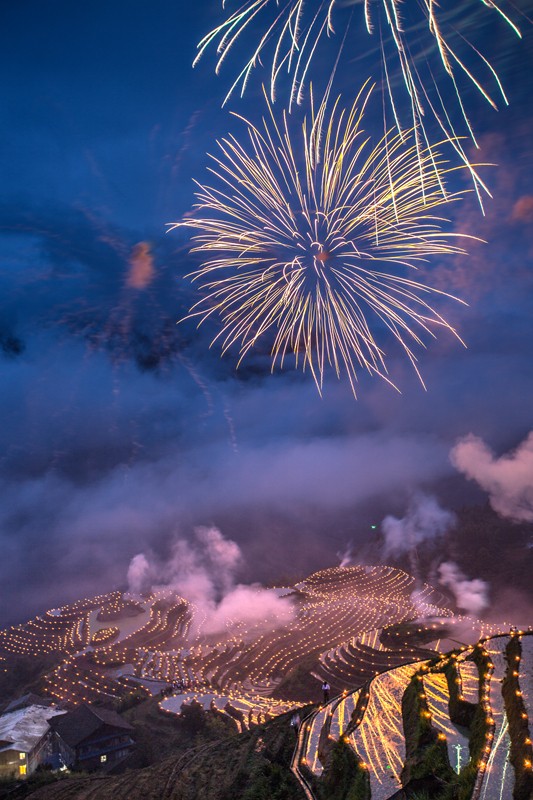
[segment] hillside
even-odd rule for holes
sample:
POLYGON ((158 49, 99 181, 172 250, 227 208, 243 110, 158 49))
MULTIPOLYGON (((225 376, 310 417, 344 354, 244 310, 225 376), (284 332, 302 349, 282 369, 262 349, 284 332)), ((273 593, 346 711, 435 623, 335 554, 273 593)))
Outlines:
POLYGON ((190 747, 152 767, 132 771, 118 777, 95 777, 72 778, 44 787, 30 794, 31 800, 196 800, 203 798, 218 800, 304 800, 305 796, 298 782, 289 769, 296 739, 290 724, 290 715, 285 714, 267 724, 235 736, 223 736, 219 740, 190 747))
POLYGON ((219 633, 204 630, 197 608, 169 589, 136 597, 116 591, 62 607, 0 632, 2 704, 30 689, 72 708, 81 702, 117 709, 134 728, 136 751, 116 767, 122 774, 81 776, 33 776, 8 797, 86 800, 166 798, 224 800, 380 800, 429 796, 438 800, 500 800, 495 788, 500 783, 515 800, 531 800, 528 768, 523 765, 533 761, 529 739, 530 676, 533 672, 533 636, 509 635, 509 625, 490 624, 452 613, 441 594, 394 567, 351 566, 325 569, 294 585, 274 590, 292 607, 289 617, 275 624, 239 622, 219 633), (289 723, 293 708, 306 706, 308 715, 297 738, 289 723), (329 682, 333 699, 323 707, 316 706, 322 680, 329 682), (524 670, 515 669, 523 656, 524 670), (484 794, 475 793, 483 781, 484 794))
POLYGON ((475 646, 461 648, 439 657, 398 667, 380 674, 356 691, 345 694, 310 715, 300 734, 293 762, 296 773, 317 800, 378 800, 428 798, 432 800, 529 800, 533 797, 533 756, 530 719, 533 712, 533 634, 518 632, 480 640, 475 646))
POLYGON ((238 735, 220 727, 213 741, 205 741, 206 726, 213 726, 212 712, 202 712, 199 707, 185 715, 191 738, 196 737, 196 744, 166 758, 159 765, 113 777, 74 777, 30 793, 31 800, 236 800, 429 800, 530 800, 533 795, 533 756, 530 721, 533 710, 533 634, 518 632, 486 639, 444 655, 386 670, 353 692, 345 692, 325 706, 300 709, 305 719, 296 738, 287 713, 238 735))
MULTIPOLYGON (((289 710, 293 704, 319 700, 319 682, 326 677, 335 693, 359 684, 387 667, 424 657, 460 619, 447 607, 445 597, 428 585, 419 586, 405 571, 385 566, 353 566, 322 570, 293 586, 275 589, 290 612, 281 622, 274 620, 249 624, 237 621, 220 632, 204 632, 205 615, 177 593, 166 590, 135 598, 117 591, 48 611, 28 622, 0 631, 0 658, 5 660, 6 699, 20 687, 40 680, 40 690, 55 700, 72 704, 87 702, 121 707, 127 696, 141 688, 154 696, 171 684, 182 687, 177 698, 170 698, 162 705, 168 712, 179 712, 182 702, 197 699, 208 709, 213 705, 224 713, 228 705, 242 728, 289 710), (26 683, 13 676, 27 674, 26 683)), ((469 641, 498 629, 472 620, 467 620, 469 641)))

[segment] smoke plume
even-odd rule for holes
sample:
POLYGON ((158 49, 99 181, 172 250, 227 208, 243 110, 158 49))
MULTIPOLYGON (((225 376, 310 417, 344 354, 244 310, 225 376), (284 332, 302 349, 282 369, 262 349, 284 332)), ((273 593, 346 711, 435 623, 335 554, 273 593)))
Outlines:
POLYGON ((139 594, 143 591, 149 588, 150 576, 150 565, 145 555, 141 553, 133 557, 128 567, 127 576, 129 591, 134 594, 139 594))
POLYGON ((354 563, 354 558, 353 547, 351 543, 346 546, 344 550, 337 553, 337 557, 339 558, 340 562, 339 567, 347 567, 354 563))
POLYGON ((184 597, 195 607, 195 620, 191 629, 196 633, 200 626, 204 633, 216 633, 241 623, 271 628, 285 625, 293 618, 294 610, 289 600, 279 596, 275 590, 262 588, 259 584, 244 585, 235 583, 235 574, 242 561, 241 550, 235 542, 225 538, 217 528, 200 527, 195 530, 195 538, 192 544, 181 538, 174 543, 170 559, 161 564, 141 553, 133 558, 128 569, 129 592, 136 594, 150 588, 157 590, 170 590, 184 597))
POLYGON ((512 520, 529 522, 533 521, 533 430, 524 441, 513 451, 497 459, 482 439, 471 434, 458 441, 450 453, 452 464, 469 479, 474 480, 489 494, 490 504, 497 513, 512 520))
POLYGON ((439 575, 439 582, 450 589, 456 599, 457 606, 470 614, 478 614, 489 605, 488 592, 489 587, 487 583, 480 579, 468 579, 454 562, 449 561, 441 563, 438 569, 439 575))
POLYGON ((406 516, 400 519, 393 516, 388 516, 383 520, 381 528, 385 538, 384 545, 384 557, 397 556, 407 553, 412 554, 418 545, 424 542, 436 539, 444 534, 455 522, 455 515, 451 512, 440 507, 438 501, 432 496, 418 493, 412 500, 406 516))

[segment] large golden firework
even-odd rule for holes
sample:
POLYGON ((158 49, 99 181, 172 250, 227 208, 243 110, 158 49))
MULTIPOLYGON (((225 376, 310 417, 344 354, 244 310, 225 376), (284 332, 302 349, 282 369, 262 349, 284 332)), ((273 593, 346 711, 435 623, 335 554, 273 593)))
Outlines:
MULTIPOLYGON (((268 114, 259 127, 241 117, 249 134, 245 146, 233 136, 221 140, 212 172, 217 179, 212 186, 200 185, 194 214, 171 227, 185 226, 195 231, 193 251, 201 254, 204 262, 191 276, 203 288, 203 296, 188 314, 203 321, 212 315, 220 315, 223 326, 214 341, 220 340, 223 352, 238 344, 241 360, 260 340, 269 342, 273 368, 292 352, 296 365, 308 368, 321 392, 326 365, 348 376, 354 393, 357 372, 362 367, 388 380, 383 342, 392 334, 417 369, 412 346, 440 326, 458 334, 425 299, 446 294, 412 277, 417 266, 432 256, 465 252, 432 211, 444 203, 443 178, 448 169, 435 151, 418 147, 414 131, 403 136, 389 132, 374 147, 362 129, 363 114, 371 92, 364 86, 350 110, 343 110, 338 100, 329 110, 327 95, 292 134, 293 119, 284 112, 278 121, 266 96, 268 114), (419 160, 434 167, 421 182, 419 160)), ((448 201, 460 195, 447 195, 448 201)))
MULTIPOLYGON (((472 167, 460 139, 463 133, 475 138, 458 78, 462 76, 496 109, 495 96, 508 103, 502 84, 493 65, 468 39, 480 26, 476 8, 443 7, 434 0, 344 0, 245 0, 199 42, 195 65, 209 47, 216 43, 218 72, 237 43, 245 45, 246 37, 252 43, 251 52, 228 92, 226 101, 239 86, 243 95, 252 70, 261 62, 271 44, 270 93, 273 102, 280 74, 291 74, 290 104, 300 103, 303 97, 311 62, 321 38, 335 34, 335 13, 340 6, 354 6, 354 24, 365 27, 369 34, 374 34, 381 52, 383 82, 398 131, 402 132, 404 125, 403 113, 408 109, 408 127, 416 127, 428 146, 431 137, 427 120, 449 140, 463 163, 469 167, 478 196, 480 188, 486 189, 480 177, 472 167), (462 126, 455 119, 457 111, 464 122, 462 126), (432 50, 435 57, 427 60, 432 50), (361 18, 357 22, 356 7, 361 18)), ((508 0, 480 0, 484 13, 490 12, 501 19, 520 37, 520 30, 510 14, 519 15, 508 0)))

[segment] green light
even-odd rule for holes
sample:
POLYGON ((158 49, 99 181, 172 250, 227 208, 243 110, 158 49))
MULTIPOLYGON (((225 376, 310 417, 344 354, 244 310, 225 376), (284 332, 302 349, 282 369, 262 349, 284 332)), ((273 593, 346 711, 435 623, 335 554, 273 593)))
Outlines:
POLYGON ((371 529, 374 530, 378 527, 375 525, 371 525, 371 529))

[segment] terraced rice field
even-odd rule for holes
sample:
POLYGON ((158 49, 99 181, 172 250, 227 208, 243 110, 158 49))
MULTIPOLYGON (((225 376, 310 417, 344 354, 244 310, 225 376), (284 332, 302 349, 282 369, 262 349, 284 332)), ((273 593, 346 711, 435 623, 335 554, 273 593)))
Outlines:
POLYGON ((371 683, 368 690, 368 704, 361 722, 349 739, 350 744, 368 767, 373 800, 384 800, 401 787, 400 773, 405 759, 405 742, 403 734, 401 707, 402 696, 413 674, 420 664, 399 667, 375 678, 371 683))
MULTIPOLYGON (((297 754, 318 780, 324 771, 332 744, 344 736, 368 771, 373 800, 386 800, 400 788, 406 752, 402 718, 402 698, 412 675, 424 664, 432 664, 421 676, 426 715, 435 735, 446 743, 450 765, 458 772, 469 761, 468 732, 449 721, 449 685, 436 663, 444 643, 462 648, 456 657, 461 700, 476 706, 480 698, 478 666, 470 659, 475 633, 488 638, 485 645, 493 665, 487 696, 495 734, 487 739, 473 800, 510 800, 515 782, 514 768, 509 761, 510 735, 501 686, 507 667, 505 651, 510 635, 493 636, 499 629, 469 618, 454 617, 437 591, 428 586, 415 590, 415 580, 401 570, 384 566, 358 566, 320 571, 294 586, 276 590, 293 604, 293 619, 282 626, 237 623, 220 634, 204 632, 205 615, 186 599, 167 589, 140 598, 112 592, 49 611, 26 623, 0 631, 0 660, 8 665, 10 656, 36 657, 55 652, 62 662, 46 676, 46 689, 53 698, 75 702, 119 698, 141 684, 154 695, 170 685, 174 695, 161 700, 160 707, 168 714, 179 714, 184 703, 196 702, 232 717, 239 731, 321 697, 320 682, 326 678, 332 688, 333 701, 313 713, 300 730, 297 754)), ((513 693, 523 698, 528 718, 533 712, 533 635, 523 635, 521 662, 516 666, 520 689, 513 693)), ((305 795, 312 800, 312 791, 302 777, 305 795)))
POLYGON ((294 686, 285 694, 278 688, 289 675, 305 666, 302 689, 296 692, 296 699, 314 701, 320 696, 319 683, 326 676, 334 693, 355 688, 388 667, 421 657, 428 652, 399 636, 385 646, 380 640, 382 628, 412 620, 421 612, 451 620, 451 612, 442 603, 444 598, 428 585, 418 592, 413 602, 414 579, 401 570, 384 566, 357 566, 319 571, 291 588, 276 590, 290 598, 294 608, 293 621, 280 628, 239 625, 220 634, 204 634, 202 613, 191 603, 169 590, 153 592, 150 596, 134 597, 113 592, 53 610, 26 623, 0 632, 0 656, 11 653, 31 656, 53 651, 63 656, 63 662, 47 676, 47 693, 60 700, 93 702, 122 695, 140 683, 155 694, 166 684, 179 682, 197 694, 215 693, 225 697, 238 696, 257 706, 259 695, 275 714, 280 700, 294 698, 294 686), (107 632, 99 642, 98 630, 107 632))
POLYGON ((491 751, 487 763, 480 796, 481 800, 505 800, 512 797, 514 778, 513 769, 509 761, 510 743, 507 719, 501 689, 501 685, 506 669, 506 662, 504 658, 505 649, 510 638, 503 636, 489 640, 487 644, 487 649, 494 667, 490 682, 490 696, 489 700, 494 721, 494 738, 491 751))
MULTIPOLYGON (((447 746, 450 763, 457 773, 469 761, 469 740, 466 734, 451 721, 449 715, 449 693, 447 680, 443 673, 434 673, 423 676, 424 693, 426 697, 433 726, 445 737, 447 746)), ((475 669, 475 677, 472 676, 477 701, 477 695, 479 679, 477 668, 473 665, 475 669)), ((467 673, 463 672, 463 687, 467 673)))
MULTIPOLYGON (((306 763, 318 780, 323 775, 329 752, 325 752, 326 763, 320 761, 326 740, 330 748, 343 735, 362 761, 369 774, 372 800, 387 800, 401 788, 402 772, 406 757, 406 745, 402 719, 402 698, 412 676, 417 672, 423 690, 420 696, 427 705, 429 720, 438 738, 446 742, 450 765, 457 773, 469 763, 469 730, 450 721, 448 680, 442 670, 453 657, 459 673, 458 700, 476 705, 482 696, 478 666, 472 659, 474 648, 463 648, 461 652, 430 662, 420 662, 391 669, 375 677, 359 690, 332 700, 329 705, 312 714, 306 722, 306 729, 301 734, 306 763)), ((509 761, 510 733, 502 691, 502 681, 509 667, 519 679, 519 688, 512 693, 524 701, 530 732, 532 728, 533 678, 533 634, 517 635, 522 647, 521 660, 508 666, 506 648, 510 641, 509 634, 481 640, 492 670, 482 684, 487 690, 489 728, 478 770, 473 800, 511 800, 515 786, 515 770, 509 761)), ((532 769, 530 762, 525 760, 525 770, 532 769)))
MULTIPOLYGON (((123 696, 141 684, 154 695, 170 684, 175 695, 161 701, 161 708, 168 713, 180 713, 183 702, 194 700, 231 716, 240 730, 266 720, 304 702, 315 702, 321 697, 320 682, 326 678, 338 700, 312 719, 302 756, 316 775, 321 775, 320 749, 348 732, 349 742, 368 766, 374 798, 385 800, 389 791, 400 786, 400 774, 405 754, 400 710, 402 693, 414 668, 406 665, 434 657, 440 639, 463 637, 484 628, 479 621, 453 616, 440 594, 429 586, 415 588, 415 579, 398 569, 381 565, 324 569, 292 587, 279 588, 276 592, 289 598, 294 610, 292 621, 279 627, 238 624, 218 634, 204 633, 205 613, 174 592, 165 589, 140 598, 113 592, 52 610, 28 622, 0 632, 0 659, 13 654, 31 657, 53 652, 63 657, 61 663, 46 676, 47 693, 57 699, 78 702, 109 701, 123 696)), ((490 690, 498 732, 483 788, 483 800, 496 797, 492 775, 504 774, 504 787, 512 784, 512 771, 506 768, 507 739, 501 697, 495 690, 503 668, 501 653, 495 651, 496 674, 490 690)), ((447 693, 441 677, 426 678, 425 686, 435 727, 446 735, 452 764, 466 758, 466 740, 446 719, 447 693)), ((476 667, 465 660, 460 665, 465 699, 476 702, 476 667)), ((531 704, 531 687, 525 697, 531 704)), ((485 625, 484 634, 494 630, 485 625)))
POLYGON ((462 684, 462 695, 466 701, 474 704, 478 702, 479 688, 479 675, 477 667, 472 661, 467 661, 466 658, 471 651, 470 649, 457 660, 457 666, 459 671, 462 684))
POLYGON ((533 635, 524 635, 522 639, 522 661, 520 671, 519 679, 524 701, 530 722, 530 729, 533 722, 533 635))

